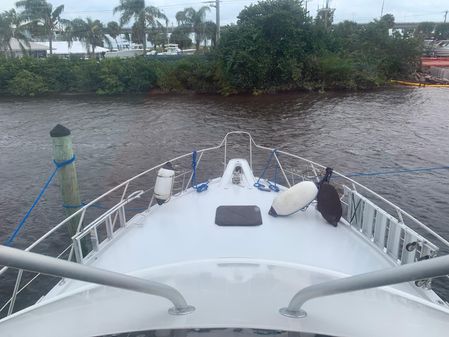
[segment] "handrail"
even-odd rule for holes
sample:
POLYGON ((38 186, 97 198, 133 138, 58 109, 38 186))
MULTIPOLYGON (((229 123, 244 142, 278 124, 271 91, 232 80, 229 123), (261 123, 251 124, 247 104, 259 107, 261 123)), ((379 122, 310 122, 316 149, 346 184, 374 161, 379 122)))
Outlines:
MULTIPOLYGON (((10 308, 11 312, 12 312, 14 308, 14 304, 16 296, 20 294, 25 288, 32 283, 35 279, 41 275, 40 273, 37 273, 34 277, 23 286, 19 289, 13 293, 12 297, 6 302, 3 305, 0 309, 0 313, 9 305, 11 309, 10 308)), ((72 246, 72 244, 71 244, 63 250, 56 258, 58 259, 69 250, 72 246)), ((16 281, 16 285, 18 283, 19 277, 17 277, 16 281)))
POLYGON ((119 273, 91 267, 38 254, 0 245, 0 264, 21 270, 26 270, 34 272, 98 284, 164 297, 173 303, 174 307, 169 309, 170 314, 178 315, 190 313, 196 309, 192 306, 188 305, 184 298, 179 291, 172 287, 158 282, 147 280, 119 273))
POLYGON ((382 270, 366 273, 359 275, 329 281, 307 287, 296 293, 289 303, 288 307, 280 309, 280 313, 285 316, 295 318, 305 317, 308 314, 302 308, 305 302, 314 298, 362 290, 418 280, 444 276, 449 274, 449 255, 444 256, 382 270))
POLYGON ((105 212, 102 214, 89 225, 85 227, 80 231, 81 229, 78 230, 76 234, 72 236, 72 240, 83 235, 88 232, 99 223, 103 221, 109 216, 115 213, 117 210, 126 205, 135 199, 140 198, 144 191, 140 190, 132 193, 125 199, 124 199, 118 203, 111 207, 105 212))

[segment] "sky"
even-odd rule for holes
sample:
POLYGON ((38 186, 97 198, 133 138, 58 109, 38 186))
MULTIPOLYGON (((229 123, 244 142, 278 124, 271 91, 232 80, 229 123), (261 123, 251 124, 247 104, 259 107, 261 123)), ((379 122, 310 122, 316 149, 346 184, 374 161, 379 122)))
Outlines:
MULTIPOLYGON (((428 1, 416 0, 330 0, 330 7, 335 8, 335 22, 350 20, 362 23, 380 17, 383 1, 384 3, 384 14, 389 13, 393 14, 397 22, 444 21, 444 11, 449 10, 449 0, 432 0, 428 1)), ((46 0, 56 6, 64 3, 65 7, 62 17, 68 19, 91 17, 106 22, 113 20, 119 21, 119 15, 113 15, 112 8, 119 4, 119 0, 46 0)), ((146 0, 147 5, 155 5, 165 12, 171 23, 176 25, 175 18, 176 12, 187 7, 199 8, 206 4, 207 0, 146 0)), ((246 6, 258 1, 244 0, 221 0, 221 24, 225 25, 235 22, 239 12, 246 6)), ((310 12, 314 15, 318 6, 323 6, 325 0, 309 0, 307 5, 310 12)), ((17 0, 0 0, 0 11, 12 9, 17 0)), ((211 8, 208 18, 215 21, 215 9, 211 8)))

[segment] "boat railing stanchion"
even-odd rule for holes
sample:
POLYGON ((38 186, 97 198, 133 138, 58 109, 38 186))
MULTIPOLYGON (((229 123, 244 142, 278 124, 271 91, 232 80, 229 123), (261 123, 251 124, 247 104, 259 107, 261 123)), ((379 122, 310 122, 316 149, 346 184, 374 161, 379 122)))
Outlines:
POLYGON ((227 163, 227 136, 226 134, 224 141, 224 166, 223 173, 226 169, 227 163))
POLYGON ((14 308, 18 290, 20 285, 23 273, 23 269, 19 269, 14 288, 13 292, 7 314, 8 316, 12 314, 14 308))
MULTIPOLYGON (((117 212, 114 216, 114 218, 112 222, 112 227, 114 228, 118 217, 120 216, 119 220, 120 222, 120 226, 123 227, 124 225, 122 224, 123 220, 122 214, 119 212, 117 212)), ((124 189, 122 193, 120 201, 122 202, 124 199, 129 186, 129 181, 124 187, 124 189)), ((124 210, 123 211, 124 213, 124 210)))
POLYGON ((319 182, 319 178, 318 173, 316 169, 314 164, 312 163, 310 163, 312 170, 313 173, 315 177, 317 182, 319 182))
POLYGON ((402 211, 401 213, 400 209, 396 208, 396 213, 397 211, 398 218, 400 222, 400 223, 404 224, 403 216, 402 215, 402 211))
POLYGON ((445 276, 449 274, 449 255, 439 257, 391 268, 338 279, 333 280, 310 286, 304 288, 295 294, 289 303, 288 307, 282 308, 278 311, 283 315, 288 317, 297 318, 307 317, 307 312, 301 308, 308 300, 321 297, 368 289, 381 287, 400 283, 445 276))
POLYGON ((286 175, 282 165, 281 164, 279 159, 276 153, 276 150, 273 149, 274 152, 273 152, 275 160, 276 160, 280 170, 281 171, 286 182, 289 188, 291 187, 291 185, 286 175))
POLYGON ((253 162, 252 145, 252 139, 250 135, 249 136, 249 149, 250 159, 249 157, 250 161, 250 167, 252 171, 253 169, 253 162))

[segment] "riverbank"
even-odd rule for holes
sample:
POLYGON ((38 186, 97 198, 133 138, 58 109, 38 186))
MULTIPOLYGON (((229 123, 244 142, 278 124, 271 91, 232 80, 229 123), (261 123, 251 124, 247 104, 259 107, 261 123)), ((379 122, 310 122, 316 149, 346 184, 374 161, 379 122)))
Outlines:
MULTIPOLYGON (((80 94, 115 95, 135 93, 191 93, 229 95, 234 94, 249 94, 254 95, 275 93, 289 91, 330 91, 349 90, 354 91, 378 88, 388 84, 387 79, 378 77, 364 77, 355 69, 349 69, 343 65, 343 74, 335 74, 334 70, 321 71, 321 76, 314 79, 308 79, 293 84, 289 83, 275 86, 261 86, 250 89, 229 85, 221 76, 220 62, 214 54, 209 55, 191 56, 175 60, 149 60, 145 58, 90 60, 47 58, 43 59, 24 58, 18 59, 0 59, 0 96, 40 96, 60 94, 80 94)), ((325 59, 316 59, 315 64, 309 68, 309 72, 319 72, 319 65, 326 61, 325 59)))
POLYGON ((304 9, 301 2, 296 0, 277 0, 273 1, 262 1, 241 11, 237 24, 224 28, 218 46, 207 54, 160 60, 148 58, 90 60, 49 58, 43 59, 0 59, 0 93, 18 96, 37 96, 52 93, 75 92, 91 92, 100 95, 113 95, 142 92, 146 93, 155 89, 165 92, 190 92, 226 95, 274 93, 288 91, 321 91, 334 90, 357 91, 381 87, 393 79, 406 79, 416 72, 420 65, 422 41, 412 36, 395 34, 390 35, 389 30, 394 24, 394 17, 388 14, 377 20, 363 25, 347 21, 333 25, 331 21, 313 20, 304 9))

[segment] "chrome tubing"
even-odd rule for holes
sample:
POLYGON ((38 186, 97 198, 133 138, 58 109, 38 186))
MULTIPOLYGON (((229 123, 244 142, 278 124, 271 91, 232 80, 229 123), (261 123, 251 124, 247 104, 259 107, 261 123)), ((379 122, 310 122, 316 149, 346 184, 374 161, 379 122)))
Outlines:
POLYGON ((118 288, 139 292, 162 297, 167 299, 173 303, 174 307, 169 309, 169 313, 175 315, 187 314, 193 312, 195 308, 189 305, 179 291, 172 287, 158 282, 143 279, 119 273, 91 267, 72 262, 62 260, 5 246, 0 246, 0 264, 21 270, 25 270, 59 277, 66 278, 118 288))
POLYGON ((280 309, 280 313, 285 316, 295 318, 307 317, 307 313, 301 308, 308 300, 320 297, 374 288, 418 280, 444 276, 449 274, 449 255, 444 256, 391 268, 362 274, 329 281, 307 287, 296 293, 289 303, 288 307, 280 309))

